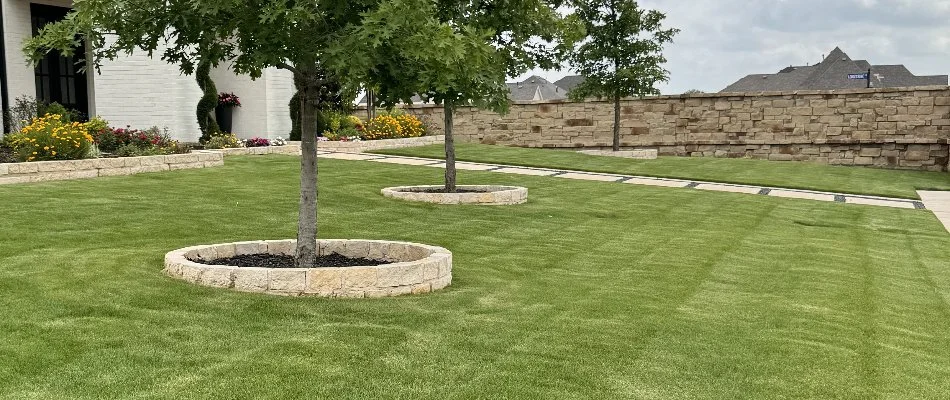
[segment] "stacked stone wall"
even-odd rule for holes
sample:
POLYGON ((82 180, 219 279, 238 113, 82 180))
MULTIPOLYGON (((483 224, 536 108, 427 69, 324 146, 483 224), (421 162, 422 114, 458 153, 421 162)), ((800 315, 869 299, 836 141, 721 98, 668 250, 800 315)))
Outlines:
MULTIPOLYGON (((725 157, 748 157, 775 160, 807 160, 831 164, 860 165, 905 169, 946 170, 948 159, 947 141, 950 137, 950 89, 945 85, 911 88, 855 89, 832 91, 810 91, 698 94, 626 99, 621 104, 621 143, 623 147, 655 148, 663 155, 725 157)), ((561 148, 603 148, 611 145, 614 106, 610 101, 592 101, 515 102, 507 115, 466 107, 458 109, 454 118, 455 133, 460 141, 528 147, 561 148)), ((404 109, 425 119, 438 131, 442 130, 443 112, 441 107, 433 105, 411 105, 404 109)))

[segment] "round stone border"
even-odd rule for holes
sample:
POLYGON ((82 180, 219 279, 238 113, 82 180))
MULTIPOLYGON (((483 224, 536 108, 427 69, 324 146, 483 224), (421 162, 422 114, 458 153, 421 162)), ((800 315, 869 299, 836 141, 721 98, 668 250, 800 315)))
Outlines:
POLYGON ((331 268, 269 268, 203 264, 190 260, 211 260, 249 254, 267 254, 296 255, 296 239, 239 242, 196 246, 171 251, 165 255, 164 274, 203 286, 226 288, 238 291, 290 296, 316 296, 323 297, 372 298, 424 293, 444 288, 451 284, 452 254, 446 248, 406 242, 372 240, 318 239, 318 254, 323 255, 335 253, 354 258, 360 257, 393 262, 376 266, 335 267, 331 268))
POLYGON ((383 196, 397 199, 442 204, 466 204, 489 205, 508 205, 521 204, 527 201, 528 191, 526 187, 493 185, 458 185, 459 189, 473 190, 475 192, 449 193, 427 192, 427 190, 442 188, 442 185, 421 185, 417 186, 408 186, 390 187, 382 189, 383 196))

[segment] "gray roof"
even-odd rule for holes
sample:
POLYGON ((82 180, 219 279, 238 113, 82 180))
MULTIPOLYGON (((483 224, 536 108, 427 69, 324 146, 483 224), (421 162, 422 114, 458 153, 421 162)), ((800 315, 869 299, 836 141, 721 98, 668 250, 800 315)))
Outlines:
POLYGON ((531 76, 523 81, 515 83, 507 83, 510 92, 509 99, 517 101, 542 100, 553 100, 566 99, 567 90, 556 85, 538 76, 531 76))
POLYGON ((557 80, 554 84, 564 89, 569 92, 586 79, 580 75, 569 75, 557 80))
MULTIPOLYGON (((534 75, 520 82, 507 83, 510 93, 508 98, 515 101, 550 100, 558 100, 567 99, 567 93, 575 86, 583 80, 583 77, 578 75, 566 76, 557 82, 564 82, 571 87, 563 86, 560 84, 550 82, 539 76, 534 75)), ((425 103, 417 94, 411 98, 413 103, 425 103)), ((365 104, 366 100, 365 95, 358 100, 357 104, 365 104)))
POLYGON ((869 68, 872 76, 871 81, 872 87, 904 87, 934 85, 948 85, 948 75, 926 76, 914 76, 904 65, 872 65, 865 60, 853 60, 837 46, 832 52, 819 63, 811 66, 789 66, 774 74, 757 74, 749 75, 723 89, 721 92, 746 92, 802 90, 814 89, 823 90, 857 88, 865 88, 867 81, 848 79, 848 75, 866 73, 869 68))

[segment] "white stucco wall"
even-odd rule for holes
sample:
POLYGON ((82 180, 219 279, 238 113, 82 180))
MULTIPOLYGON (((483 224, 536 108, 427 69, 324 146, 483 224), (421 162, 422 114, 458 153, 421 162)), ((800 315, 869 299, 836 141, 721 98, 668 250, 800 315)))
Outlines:
POLYGON ((294 92, 294 88, 291 74, 287 71, 274 68, 266 69, 263 73, 261 78, 254 80, 245 75, 236 75, 223 65, 213 70, 211 75, 219 92, 232 92, 240 98, 243 107, 234 109, 232 125, 233 133, 240 138, 262 137, 271 139, 277 137, 288 138, 291 127, 289 114, 288 103, 294 92))
MULTIPOLYGON (((196 141, 200 135, 195 116, 195 108, 202 93, 193 77, 181 74, 178 67, 139 52, 111 61, 105 60, 99 72, 91 71, 87 72, 90 113, 107 119, 112 126, 120 127, 129 125, 134 128, 167 127, 173 138, 184 141, 196 141)), ((234 133, 243 138, 257 136, 269 138, 288 137, 291 126, 287 104, 294 92, 291 74, 287 71, 275 69, 265 70, 262 77, 255 81, 246 76, 237 76, 224 65, 211 72, 219 91, 235 92, 241 99, 243 107, 236 109, 233 123, 234 133)), ((3 10, 5 50, 9 99, 11 103, 19 96, 35 97, 36 93, 33 67, 27 64, 21 50, 24 43, 31 35, 30 3, 69 7, 71 0, 0 0, 3 10)), ((162 54, 161 47, 155 54, 162 54)))
MULTIPOLYGON (((197 141, 200 135, 195 115, 195 109, 201 96, 201 92, 193 76, 187 76, 180 73, 178 66, 167 63, 157 58, 149 58, 143 51, 112 61, 104 61, 99 74, 95 75, 95 95, 96 113, 110 122, 112 126, 120 127, 128 125, 134 128, 144 129, 152 126, 167 127, 173 138, 185 141, 197 141)), ((162 54, 160 48, 155 54, 162 54)))

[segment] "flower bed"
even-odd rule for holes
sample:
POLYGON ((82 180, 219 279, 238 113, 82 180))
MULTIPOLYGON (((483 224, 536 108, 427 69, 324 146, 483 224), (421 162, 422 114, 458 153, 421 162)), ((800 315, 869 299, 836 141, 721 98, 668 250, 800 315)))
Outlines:
POLYGON ((318 239, 318 250, 320 255, 338 254, 350 258, 365 258, 384 262, 379 265, 309 268, 283 268, 241 267, 230 265, 212 265, 207 262, 243 255, 295 255, 296 240, 253 241, 189 247, 166 253, 163 271, 169 276, 200 285, 250 292, 289 296, 346 297, 350 298, 381 297, 423 293, 441 289, 451 284, 452 254, 444 248, 413 243, 371 240, 318 239))

